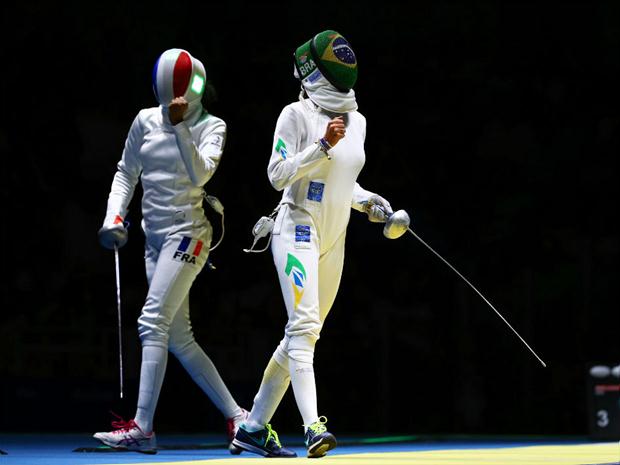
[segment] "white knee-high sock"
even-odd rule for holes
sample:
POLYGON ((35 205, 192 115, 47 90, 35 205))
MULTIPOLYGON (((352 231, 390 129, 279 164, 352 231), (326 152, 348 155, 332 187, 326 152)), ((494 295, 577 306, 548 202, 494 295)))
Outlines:
POLYGON ((226 418, 231 418, 241 413, 241 409, 233 398, 212 361, 195 341, 185 347, 180 351, 174 353, 186 370, 194 380, 226 418))
POLYGON ((313 366, 311 362, 297 360, 293 358, 295 352, 290 350, 289 354, 290 358, 289 362, 290 376, 297 405, 303 420, 304 430, 310 425, 318 420, 318 413, 316 387, 313 366))
POLYGON ((138 403, 137 412, 135 417, 135 421, 144 432, 148 433, 153 431, 153 420, 166 369, 168 354, 167 348, 149 345, 144 347, 143 345, 138 403))
POLYGON ((245 424, 245 429, 251 432, 259 430, 264 428, 266 424, 270 422, 290 383, 290 378, 288 370, 280 365, 274 358, 271 358, 265 370, 259 390, 255 397, 253 407, 249 417, 245 424))

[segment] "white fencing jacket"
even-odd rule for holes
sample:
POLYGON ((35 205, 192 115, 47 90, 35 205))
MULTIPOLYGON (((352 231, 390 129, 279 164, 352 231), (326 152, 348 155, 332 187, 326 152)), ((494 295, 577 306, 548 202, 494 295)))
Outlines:
POLYGON ((142 182, 143 194, 142 201, 143 227, 147 236, 151 233, 167 234, 171 230, 203 225, 207 221, 202 207, 203 193, 202 188, 215 172, 221 158, 226 136, 226 125, 222 120, 206 112, 198 105, 188 110, 184 121, 174 126, 170 124, 166 110, 163 106, 141 110, 132 123, 110 192, 104 224, 112 224, 119 217, 124 218, 138 180, 142 182))
POLYGON ((324 135, 328 122, 336 115, 325 112, 307 99, 302 102, 296 102, 288 105, 283 109, 277 122, 274 138, 273 150, 268 167, 268 176, 275 189, 284 191, 281 203, 304 213, 307 220, 315 225, 321 244, 321 251, 329 250, 346 229, 350 216, 351 207, 363 212, 363 205, 373 193, 365 190, 356 181, 365 161, 364 143, 366 132, 366 118, 356 110, 345 114, 346 134, 330 151, 331 160, 319 148, 317 141, 324 135))

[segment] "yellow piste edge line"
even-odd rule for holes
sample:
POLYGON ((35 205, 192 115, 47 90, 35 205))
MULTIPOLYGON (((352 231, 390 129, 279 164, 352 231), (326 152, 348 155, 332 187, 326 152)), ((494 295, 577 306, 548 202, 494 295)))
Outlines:
MULTIPOLYGON (((510 465, 578 465, 620 462, 620 443, 601 443, 582 445, 528 446, 518 447, 475 449, 460 449, 404 452, 367 453, 336 455, 328 456, 321 459, 318 465, 327 465, 331 464, 344 465, 348 463, 364 465, 510 465)), ((140 465, 230 465, 234 463, 248 465, 268 465, 264 458, 244 453, 241 457, 236 458, 163 462, 140 462, 140 465)), ((309 464, 306 456, 297 458, 276 460, 279 465, 292 465, 309 464)), ((108 465, 117 465, 124 462, 115 462, 108 465)))

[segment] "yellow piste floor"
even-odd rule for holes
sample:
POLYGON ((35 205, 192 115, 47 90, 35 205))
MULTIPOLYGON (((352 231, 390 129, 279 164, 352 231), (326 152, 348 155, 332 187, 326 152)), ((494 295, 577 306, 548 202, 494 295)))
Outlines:
MULTIPOLYGON (((428 451, 368 453, 333 455, 322 458, 318 464, 323 465, 343 465, 347 464, 360 465, 510 465, 561 465, 620 464, 620 443, 601 443, 600 444, 514 447, 502 448, 436 450, 428 451)), ((145 462, 141 465, 178 465, 182 464, 203 465, 231 465, 235 463, 246 465, 265 465, 272 460, 245 454, 237 458, 178 462, 163 462, 151 463, 145 462)), ((293 459, 281 459, 288 465, 296 465, 309 462, 306 457, 293 459)))

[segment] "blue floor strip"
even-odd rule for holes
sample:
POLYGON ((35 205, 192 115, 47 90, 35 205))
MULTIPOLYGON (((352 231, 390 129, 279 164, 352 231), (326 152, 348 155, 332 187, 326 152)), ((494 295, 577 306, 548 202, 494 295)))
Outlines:
MULTIPOLYGON (((72 452, 80 448, 96 448, 99 444, 88 434, 55 435, 27 434, 0 434, 0 448, 8 455, 0 455, 0 465, 75 465, 116 463, 123 464, 201 460, 234 458, 223 445, 221 436, 199 435, 158 435, 158 444, 168 447, 176 446, 183 450, 161 450, 155 455, 146 455, 133 452, 72 452)), ((337 455, 363 453, 400 452, 463 449, 497 448, 542 445, 586 444, 590 442, 585 438, 572 437, 564 438, 497 438, 455 437, 443 439, 426 436, 416 436, 365 438, 344 436, 339 438, 341 445, 329 455, 337 455)), ((300 457, 305 456, 305 449, 300 442, 300 438, 285 435, 281 437, 284 445, 291 444, 300 457)))

